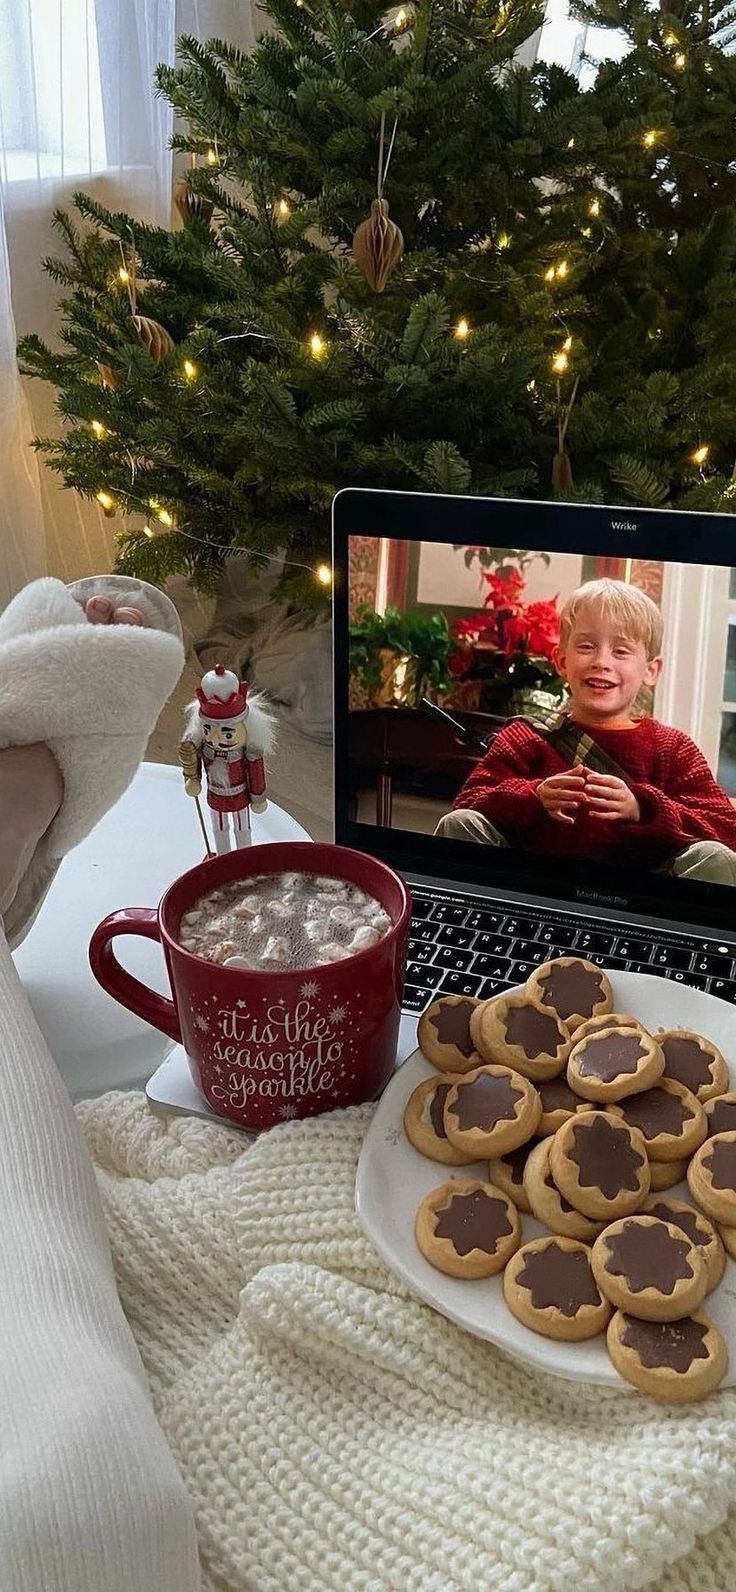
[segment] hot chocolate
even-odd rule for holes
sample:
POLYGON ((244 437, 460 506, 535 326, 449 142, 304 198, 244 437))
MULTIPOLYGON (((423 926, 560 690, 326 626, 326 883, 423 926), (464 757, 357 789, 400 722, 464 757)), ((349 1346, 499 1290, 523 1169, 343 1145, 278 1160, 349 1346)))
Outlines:
POLYGON ((299 969, 343 960, 377 944, 391 928, 391 917, 369 893, 343 879, 318 874, 289 872, 261 874, 225 884, 201 896, 181 919, 178 936, 183 947, 197 955, 226 966, 273 971, 299 969))

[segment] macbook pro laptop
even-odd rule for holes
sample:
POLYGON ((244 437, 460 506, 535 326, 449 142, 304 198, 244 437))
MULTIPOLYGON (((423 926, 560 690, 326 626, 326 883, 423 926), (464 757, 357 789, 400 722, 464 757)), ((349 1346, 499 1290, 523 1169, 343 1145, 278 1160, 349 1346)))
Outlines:
POLYGON ((438 992, 489 996, 526 979, 535 965, 557 955, 578 954, 608 968, 642 971, 692 985, 736 1004, 736 539, 734 519, 717 515, 348 489, 333 502, 336 842, 371 853, 398 869, 411 884, 414 905, 404 1004, 406 1012, 419 1013, 438 992), (533 793, 540 776, 577 766, 632 788, 638 800, 620 819, 610 815, 616 784, 584 784, 605 798, 599 840, 577 805, 563 814, 574 821, 557 829, 533 793), (615 740, 616 717, 625 719, 631 675, 642 655, 628 645, 642 608, 660 615, 662 639, 653 636, 661 662, 641 683, 631 715, 640 752, 633 777, 630 752, 615 740), (559 616, 579 587, 601 580, 617 583, 597 605, 574 605, 576 658, 560 665, 559 616), (436 690, 437 640, 446 620, 452 641, 452 690, 436 690), (470 810, 485 818, 481 838, 469 838, 458 815, 470 810), (572 689, 578 706, 588 704, 593 724, 578 724, 571 713, 572 689), (647 605, 634 596, 631 625, 625 619, 629 591, 646 593, 647 605), (425 652, 425 672, 417 667, 409 641, 413 622, 416 652, 425 652))

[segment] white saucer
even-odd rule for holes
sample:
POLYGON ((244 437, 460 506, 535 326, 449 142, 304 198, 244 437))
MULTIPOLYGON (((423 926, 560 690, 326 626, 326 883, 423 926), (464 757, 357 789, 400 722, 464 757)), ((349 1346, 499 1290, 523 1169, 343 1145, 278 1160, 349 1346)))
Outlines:
MULTIPOLYGON (((388 1265, 428 1304, 475 1335, 488 1340, 525 1363, 569 1379, 629 1390, 609 1360, 603 1335, 583 1343, 562 1343, 533 1333, 509 1312, 503 1298, 501 1276, 469 1282, 449 1277, 434 1269, 419 1251, 414 1238, 414 1214, 424 1196, 449 1177, 487 1176, 487 1162, 456 1168, 444 1167, 422 1156, 409 1142, 402 1127, 406 1100, 419 1082, 437 1072, 418 1050, 394 1076, 380 1100, 362 1147, 356 1179, 356 1204, 361 1223, 388 1265)), ((653 1032, 662 1027, 683 1027, 710 1038, 724 1053, 731 1072, 731 1087, 736 1087, 736 1014, 730 1006, 707 993, 650 975, 610 972, 615 1009, 631 1013, 653 1032)), ((722 1333, 729 1351, 729 1369, 722 1387, 736 1386, 736 1264, 728 1259, 724 1279, 702 1306, 722 1333)), ((530 1216, 522 1216, 523 1242, 542 1235, 547 1230, 530 1216)), ((662 1196, 689 1199, 687 1185, 682 1183, 662 1196)))

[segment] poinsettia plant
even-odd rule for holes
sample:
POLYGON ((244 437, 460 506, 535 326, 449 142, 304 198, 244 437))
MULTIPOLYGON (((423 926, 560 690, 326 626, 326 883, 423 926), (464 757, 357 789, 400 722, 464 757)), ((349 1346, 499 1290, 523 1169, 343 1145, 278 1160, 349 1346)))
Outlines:
POLYGON ((522 663, 526 663, 546 689, 562 695, 563 685, 554 662, 560 634, 560 620, 557 599, 529 601, 524 596, 526 582, 521 569, 508 565, 501 573, 485 570, 481 574, 486 590, 482 612, 457 620, 453 627, 456 649, 450 660, 450 667, 456 679, 490 672, 507 673, 511 664, 516 675, 522 663))

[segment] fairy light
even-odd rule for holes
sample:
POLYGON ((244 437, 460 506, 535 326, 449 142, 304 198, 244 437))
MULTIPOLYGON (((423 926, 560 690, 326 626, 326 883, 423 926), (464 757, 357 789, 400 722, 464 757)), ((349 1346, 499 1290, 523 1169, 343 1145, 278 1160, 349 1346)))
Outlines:
POLYGON ((710 453, 710 445, 702 444, 695 449, 691 455, 692 462, 698 467, 702 467, 706 462, 710 453))
POLYGON ((314 332, 309 339, 309 347, 312 357, 316 358, 320 358, 324 352, 326 347, 325 340, 318 332, 314 332))
POLYGON ((501 232, 498 236, 496 241, 498 250, 505 250, 509 248, 511 243, 511 236, 506 232, 501 232))
POLYGON ((110 513, 114 511, 115 507, 115 500, 113 496, 105 490, 101 490, 96 493, 96 500, 102 508, 105 513, 110 513))
POLYGON ((470 326, 466 318, 462 317, 457 323, 454 329, 454 335, 457 340, 462 341, 466 340, 470 333, 470 326))
POLYGON ((663 36, 663 43, 666 47, 671 48, 676 47, 679 43, 677 36, 670 30, 663 36))
POLYGON ((581 234, 584 238, 589 239, 592 237, 592 229, 589 227, 585 227, 581 229, 581 234))
POLYGON ((192 360, 186 359, 183 364, 183 373, 187 381, 193 382, 198 377, 198 368, 192 360))
POLYGON ((563 349, 558 352, 551 360, 551 367, 553 372, 557 375, 561 375, 567 370, 569 362, 568 355, 563 349))
POLYGON ((104 440, 108 434, 106 427, 98 420, 92 420, 90 423, 90 427, 95 437, 99 440, 104 440))
POLYGON ((526 385, 526 390, 530 393, 535 392, 536 388, 536 379, 531 379, 526 385))
POLYGON ((320 563, 317 567, 315 571, 316 578, 321 585, 328 586, 332 585, 332 572, 330 566, 325 563, 320 563))
POLYGON ((558 263, 555 271, 555 275, 558 279, 562 279, 567 276, 569 267, 567 259, 564 259, 558 263))
POLYGON ((157 511, 157 517, 162 524, 168 528, 172 527, 174 523, 173 517, 169 511, 164 508, 159 508, 157 511))
POLYGON ((589 204, 587 213, 589 217, 596 218, 600 215, 601 209, 600 199, 594 198, 589 204))
POLYGON ((143 535, 150 540, 155 538, 156 534, 157 534, 150 524, 148 524, 143 527, 143 535))
POLYGON ((573 340, 571 335, 568 335, 562 345, 563 351, 568 352, 571 350, 573 340))
POLYGON ((217 151, 212 145, 207 149, 205 157, 208 165, 215 166, 219 164, 219 156, 217 151))
POLYGON ((674 57, 674 61, 673 63, 676 69, 680 70, 684 70, 687 64, 687 56, 681 52, 674 57))
POLYGON ((291 207, 285 197, 281 197, 277 203, 276 208, 276 213, 281 219, 285 219, 289 217, 291 213, 291 207))
POLYGON ((642 141, 644 148, 652 148, 656 143, 659 136, 657 130, 651 129, 643 133, 642 141))
POLYGON ((392 25, 395 32, 402 32, 409 26, 412 19, 411 14, 404 6, 401 6, 394 16, 392 25))
POLYGON ((574 136, 568 140, 567 145, 567 149, 571 149, 575 147, 575 140, 574 136))
POLYGON ((544 272, 544 279, 548 282, 554 281, 555 277, 555 266, 551 266, 544 272))
POLYGON ((120 282, 126 285, 130 280, 130 274, 125 267, 121 266, 118 271, 117 275, 120 282))

